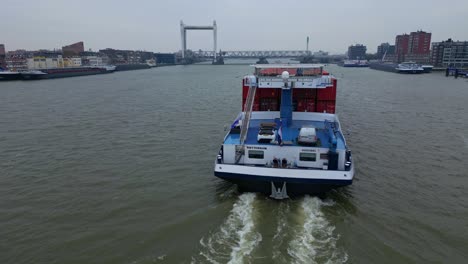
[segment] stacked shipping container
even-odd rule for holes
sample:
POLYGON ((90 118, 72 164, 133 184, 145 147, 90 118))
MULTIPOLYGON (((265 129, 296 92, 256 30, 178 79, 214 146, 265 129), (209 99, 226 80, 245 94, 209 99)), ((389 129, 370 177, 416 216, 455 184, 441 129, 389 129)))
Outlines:
MULTIPOLYGON (((318 112, 335 113, 336 95, 337 80, 332 78, 332 86, 327 88, 317 89, 307 89, 297 88, 292 90, 293 111, 302 112, 318 112)), ((257 88, 252 111, 279 111, 281 100, 281 89, 277 88, 257 88)), ((243 112, 245 103, 248 94, 249 86, 245 85, 243 80, 242 105, 243 112)))

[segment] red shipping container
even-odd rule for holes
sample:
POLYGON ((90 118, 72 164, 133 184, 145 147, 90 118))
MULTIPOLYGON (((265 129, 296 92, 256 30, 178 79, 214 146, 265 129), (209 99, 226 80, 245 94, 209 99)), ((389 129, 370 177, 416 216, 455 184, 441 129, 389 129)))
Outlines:
POLYGON ((329 113, 333 113, 334 115, 335 111, 335 101, 328 101, 327 103, 326 112, 329 113))
POLYGON ((299 101, 298 99, 297 111, 304 112, 307 110, 307 100, 305 99, 300 99, 299 101))
POLYGON ((317 112, 335 113, 335 101, 330 100, 326 101, 327 100, 322 100, 317 102, 317 112))
POLYGON ((247 98, 249 87, 247 86, 243 86, 242 94, 242 98, 245 99, 247 98))
POLYGON ((321 113, 325 111, 326 111, 327 105, 327 101, 317 101, 316 112, 320 112, 321 113))
POLYGON ((304 101, 303 103, 303 100, 296 100, 292 102, 296 102, 297 103, 296 107, 296 111, 300 112, 304 112, 305 110, 306 105, 304 101))
POLYGON ((252 111, 260 111, 260 107, 258 102, 254 102, 252 109, 252 111))
POLYGON ((279 107, 277 99, 273 100, 270 104, 270 111, 278 111, 280 110, 279 107))
POLYGON ((259 90, 262 90, 262 94, 261 92, 262 98, 274 98, 276 96, 276 92, 274 91, 277 89, 271 88, 264 88, 259 90))
POLYGON ((277 111, 280 110, 276 108, 278 108, 278 102, 276 98, 263 98, 261 99, 260 100, 260 111, 277 111))
POLYGON ((272 97, 277 98, 278 98, 278 97, 280 93, 279 94, 280 89, 272 89, 271 92, 272 97))
POLYGON ((293 89, 292 92, 293 97, 296 96, 297 96, 301 95, 304 91, 304 89, 303 89, 295 88, 297 89, 293 89))
POLYGON ((317 89, 306 89, 306 95, 305 93, 306 98, 310 99, 311 98, 316 98, 317 89))
POLYGON ((315 100, 313 99, 308 99, 306 102, 306 111, 309 112, 314 112, 316 111, 315 104, 315 100))
POLYGON ((336 100, 336 88, 335 86, 331 86, 333 87, 329 87, 320 89, 319 88, 317 94, 318 100, 336 100))

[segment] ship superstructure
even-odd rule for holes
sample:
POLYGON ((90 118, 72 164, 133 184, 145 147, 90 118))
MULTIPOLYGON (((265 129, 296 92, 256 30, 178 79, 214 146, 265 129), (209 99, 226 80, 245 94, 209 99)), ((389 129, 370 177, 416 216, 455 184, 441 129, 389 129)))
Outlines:
POLYGON ((255 74, 243 77, 242 109, 227 133, 216 160, 214 172, 216 176, 237 184, 242 191, 250 191, 266 193, 277 199, 285 198, 292 194, 319 194, 335 188, 351 184, 354 176, 354 166, 351 158, 351 154, 341 130, 341 126, 335 111, 337 79, 323 71, 323 65, 309 64, 278 64, 276 65, 254 65, 255 74))

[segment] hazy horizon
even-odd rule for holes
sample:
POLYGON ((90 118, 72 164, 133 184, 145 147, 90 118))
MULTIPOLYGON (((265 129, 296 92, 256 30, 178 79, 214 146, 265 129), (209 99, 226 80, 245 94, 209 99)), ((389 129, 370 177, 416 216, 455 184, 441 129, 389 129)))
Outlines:
MULTIPOLYGON (((79 2, 54 0, 34 1, 23 1, 5 0, 1 3, 4 24, 9 26, 3 28, 0 41, 8 51, 19 49, 31 50, 60 48, 65 45, 81 41, 85 43, 85 49, 97 50, 107 48, 142 50, 157 52, 175 52, 181 49, 180 20, 189 25, 211 25, 216 19, 218 28, 218 50, 306 50, 306 36, 310 37, 310 51, 324 50, 334 54, 344 54, 350 44, 365 44, 369 53, 375 52, 378 45, 384 42, 394 43, 396 35, 421 30, 433 33, 431 43, 451 38, 455 40, 468 40, 467 25, 468 1, 455 0, 448 3, 437 1, 409 1, 395 0, 391 2, 378 3, 370 0, 334 1, 324 4, 317 1, 252 1, 238 0, 214 1, 210 0, 201 2, 188 0, 159 3, 147 0, 129 2, 104 0, 96 2, 85 0, 79 2)), ((188 31, 187 48, 194 50, 211 50, 213 44, 212 31, 188 31)))

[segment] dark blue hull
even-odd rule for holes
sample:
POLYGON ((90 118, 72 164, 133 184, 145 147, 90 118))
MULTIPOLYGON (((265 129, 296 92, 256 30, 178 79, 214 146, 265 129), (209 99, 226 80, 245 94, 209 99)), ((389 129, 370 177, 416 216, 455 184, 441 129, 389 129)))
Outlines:
POLYGON ((20 73, 6 74, 1 74, 0 72, 0 81, 6 81, 19 80, 21 79, 21 75, 20 73))
POLYGON ((315 195, 323 194, 331 190, 353 184, 351 180, 338 180, 316 179, 297 179, 274 177, 257 176, 253 175, 239 174, 219 172, 214 171, 215 176, 238 185, 239 191, 246 192, 256 192, 263 193, 267 195, 271 194, 271 182, 274 182, 276 188, 281 188, 285 182, 286 184, 288 196, 294 196, 310 194, 315 195))
POLYGON ((115 71, 127 71, 134 70, 147 69, 152 68, 147 64, 122 64, 120 65, 116 65, 116 67, 115 71))
POLYGON ((21 73, 22 80, 34 80, 49 79, 62 78, 82 76, 102 74, 112 73, 112 70, 106 70, 105 68, 95 67, 76 67, 74 68, 63 68, 45 69, 41 69, 42 74, 34 72, 25 72, 21 73))
POLYGON ((355 68, 369 67, 369 65, 343 65, 343 67, 357 67, 355 68))

